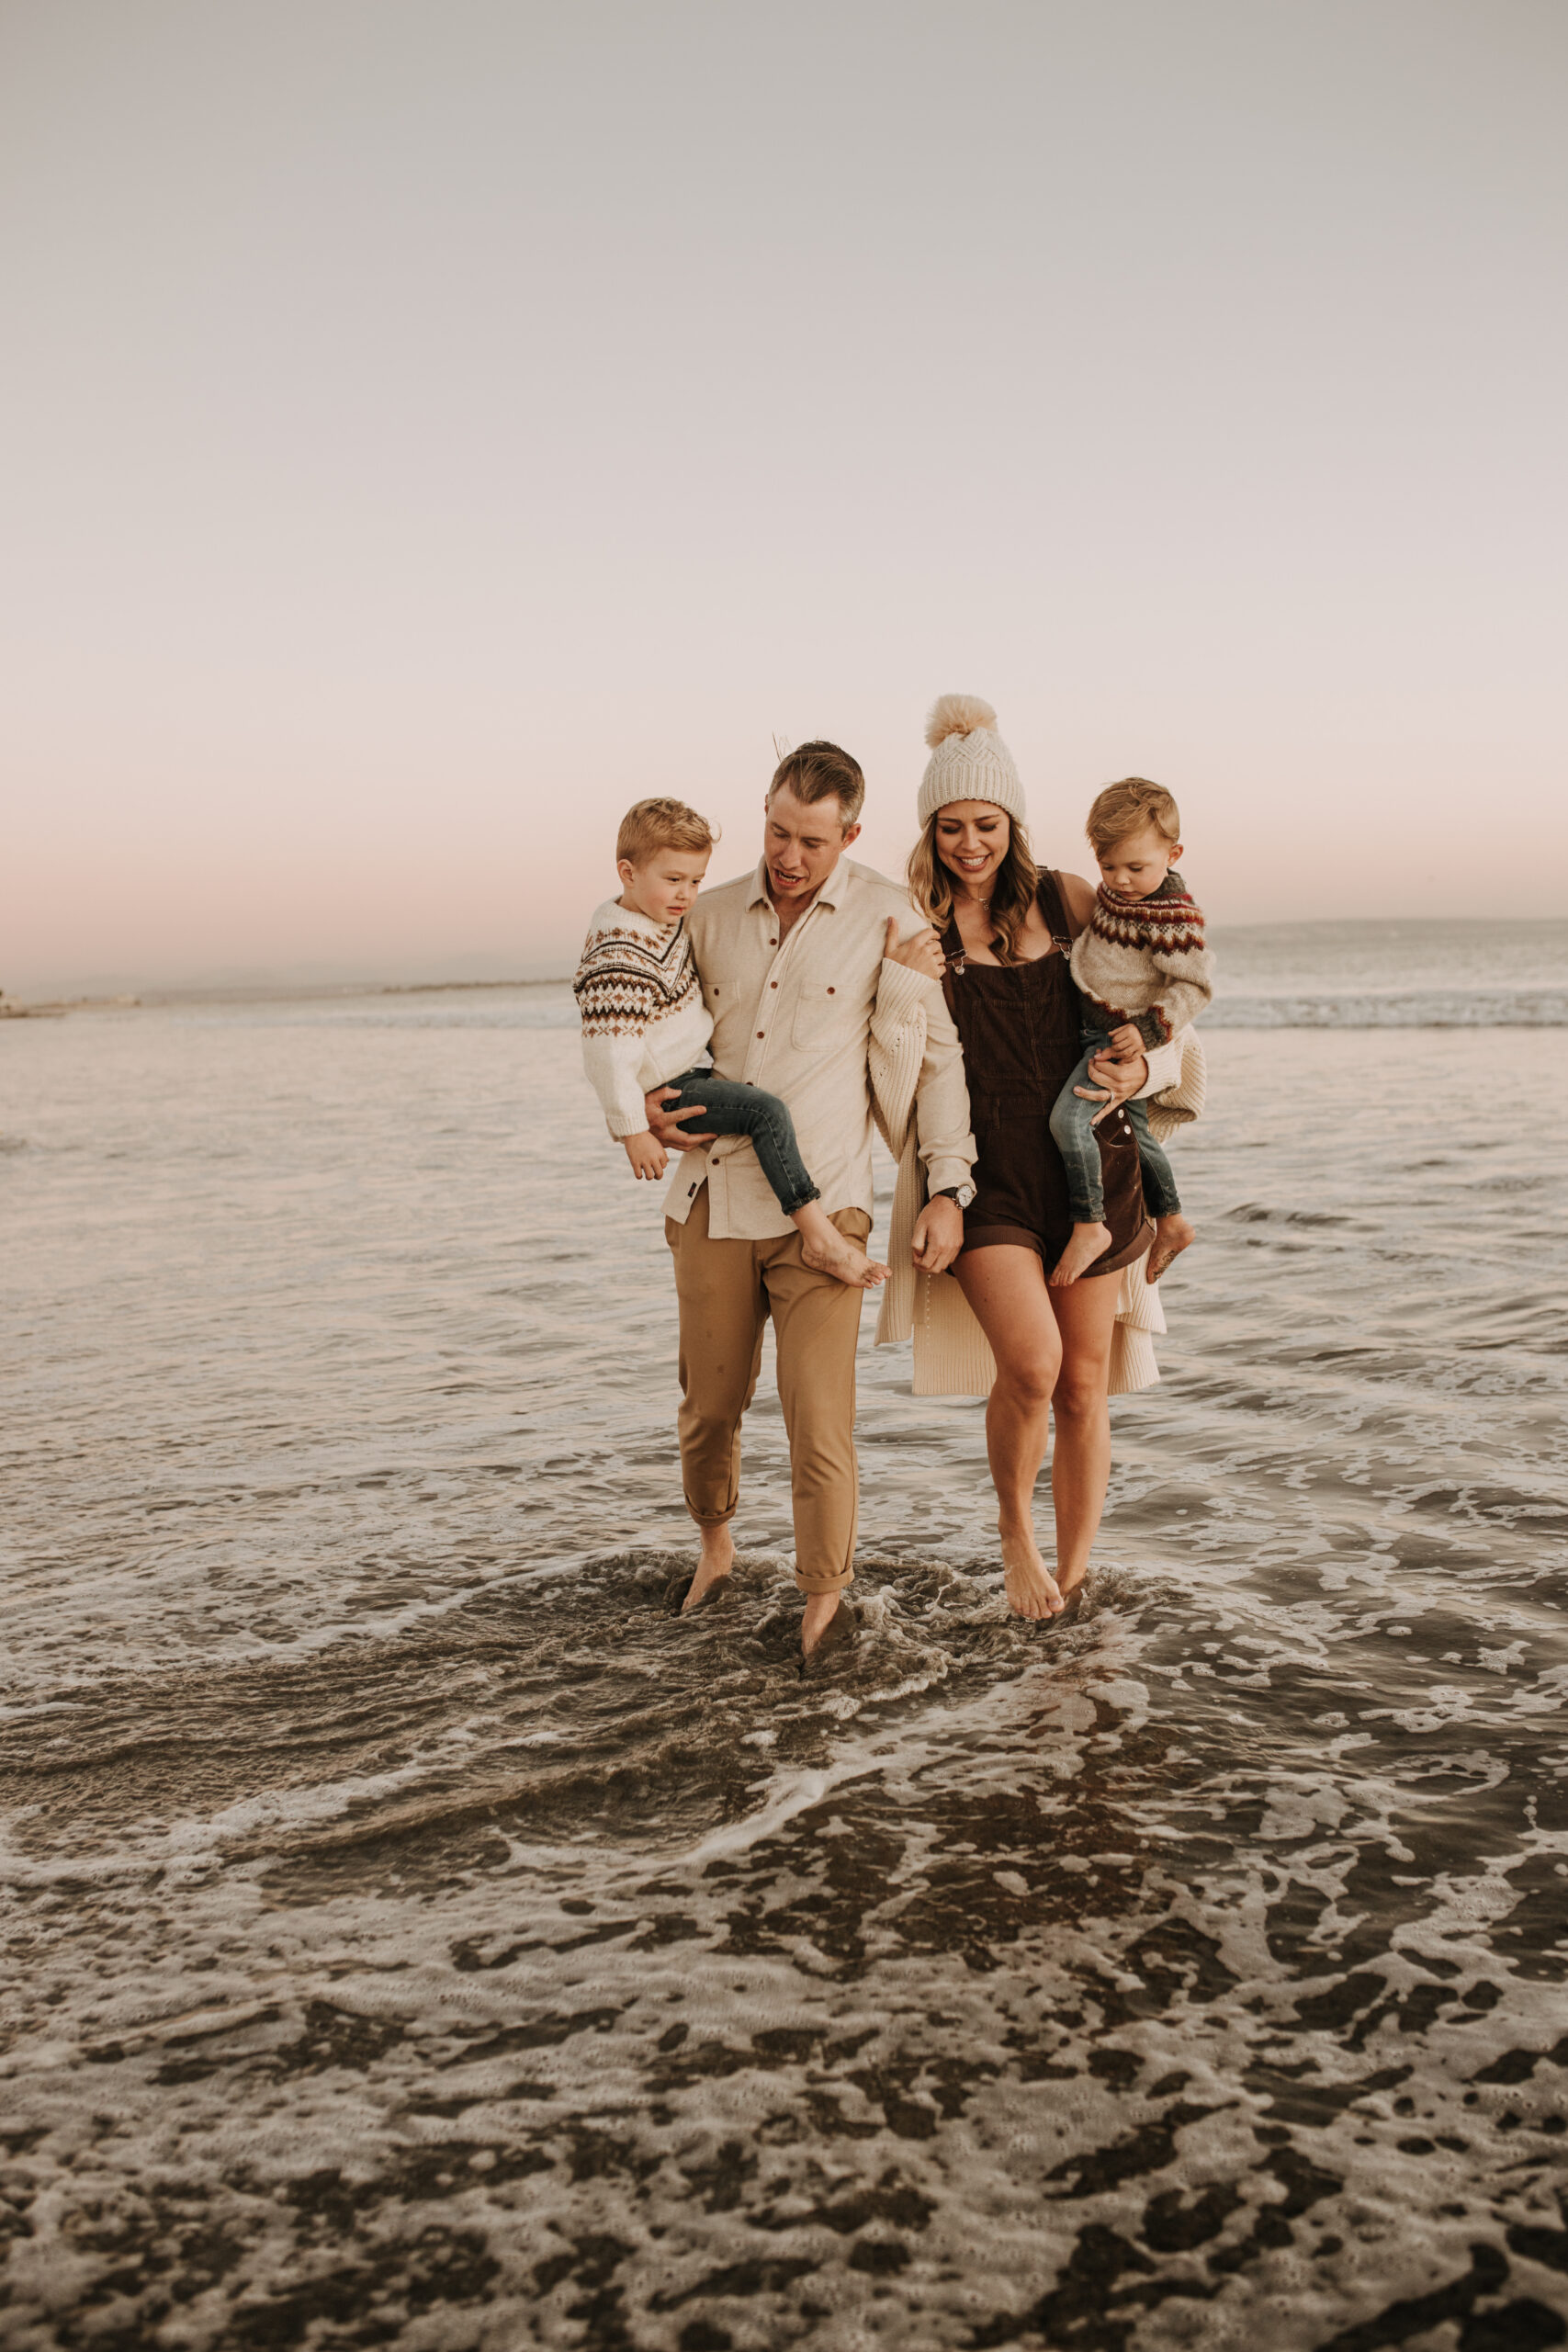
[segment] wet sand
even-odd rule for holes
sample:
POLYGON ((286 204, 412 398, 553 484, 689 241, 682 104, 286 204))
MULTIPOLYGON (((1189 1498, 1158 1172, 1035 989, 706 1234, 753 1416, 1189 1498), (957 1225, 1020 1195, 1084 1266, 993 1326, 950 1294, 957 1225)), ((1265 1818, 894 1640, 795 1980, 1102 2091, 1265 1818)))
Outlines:
POLYGON ((979 1408, 910 1396, 907 1351, 862 1350, 863 1642, 843 1667, 803 1680, 795 1669, 786 1463, 768 1374, 750 1421, 737 1589, 726 1611, 673 1624, 659 1597, 689 1546, 671 1454, 673 1320, 658 1218, 592 1136, 570 1033, 525 991, 513 1002, 186 1010, 20 1025, 7 1035, 9 1147, 0 1154, 15 1351, 8 1394, 4 1803, 6 2346, 1029 2346, 1066 2352, 1266 2345, 1271 2352, 1512 2352, 1568 2337, 1564 1536, 1562 1087, 1539 1084, 1561 1034, 1215 1032, 1216 1112, 1177 1152, 1201 1240, 1169 1279, 1162 1388, 1118 1406, 1112 1502, 1082 1618, 1054 1632, 1009 1618, 991 1550, 979 1408))

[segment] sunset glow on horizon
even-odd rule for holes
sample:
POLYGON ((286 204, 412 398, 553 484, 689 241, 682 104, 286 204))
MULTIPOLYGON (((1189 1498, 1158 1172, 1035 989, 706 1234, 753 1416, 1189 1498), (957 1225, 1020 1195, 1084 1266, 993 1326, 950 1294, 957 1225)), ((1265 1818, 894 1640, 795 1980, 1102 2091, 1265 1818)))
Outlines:
POLYGON ((775 734, 843 741, 869 777, 863 859, 895 872, 911 842, 925 710, 945 690, 987 696, 1026 781, 1038 854, 1082 872, 1088 801, 1111 776, 1154 775, 1181 801, 1190 886, 1221 923, 1366 915, 1551 915, 1565 911, 1562 396, 1567 206, 1559 126, 1568 18, 1538 0, 1251 6, 1245 0, 735 9, 286 0, 216 11, 182 0, 13 7, 0 25, 0 271, 12 333, 1 402, 14 469, 0 566, 10 654, 0 693, 7 824, 0 886, 0 986, 8 991, 324 967, 374 974, 566 967, 613 876, 615 819, 645 793, 678 793, 724 827, 714 879, 752 865, 775 734))

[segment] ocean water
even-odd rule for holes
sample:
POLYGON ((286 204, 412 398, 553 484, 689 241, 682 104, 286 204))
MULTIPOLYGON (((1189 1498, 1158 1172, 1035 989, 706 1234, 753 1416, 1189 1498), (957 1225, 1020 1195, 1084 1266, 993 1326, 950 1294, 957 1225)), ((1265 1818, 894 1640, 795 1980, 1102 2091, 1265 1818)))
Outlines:
POLYGON ((1115 1476, 1085 1611, 1069 1629, 1023 1627, 1003 1607, 977 1404, 911 1397, 907 1351, 862 1346, 863 1642, 832 1671, 796 1670, 785 1448, 768 1370, 749 1423, 738 1580, 724 1611, 674 1623, 660 1596, 691 1549, 672 1446, 674 1311, 656 1204, 596 1128, 562 989, 91 1013, 0 1029, 5 1293, 0 2136, 6 2347, 517 2347, 1030 2346, 1058 2352, 1267 2346, 1269 2352, 1509 2352, 1568 2341, 1568 1475, 1563 1468, 1565 1035, 1539 1008, 1568 994, 1568 926, 1475 927, 1462 970, 1360 928, 1223 943, 1231 982, 1211 1024, 1212 1114, 1175 1149, 1201 1241, 1168 1278, 1162 1386, 1115 1406, 1115 1476), (1493 1027, 1451 1013, 1486 989, 1515 1010, 1493 1027))

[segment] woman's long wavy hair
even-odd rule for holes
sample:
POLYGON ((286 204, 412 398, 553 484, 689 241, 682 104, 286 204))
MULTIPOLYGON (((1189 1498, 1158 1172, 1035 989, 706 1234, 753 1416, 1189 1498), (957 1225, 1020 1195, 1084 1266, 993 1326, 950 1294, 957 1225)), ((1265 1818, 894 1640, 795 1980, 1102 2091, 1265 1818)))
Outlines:
MULTIPOLYGON (((1018 939, 1036 894, 1039 876, 1025 828, 1010 816, 1009 847, 997 872, 989 910, 994 927, 990 946, 1004 966, 1018 961, 1018 939)), ((939 857, 935 832, 943 811, 938 809, 929 820, 909 857, 907 872, 911 897, 940 937, 953 920, 954 890, 952 874, 939 857)))

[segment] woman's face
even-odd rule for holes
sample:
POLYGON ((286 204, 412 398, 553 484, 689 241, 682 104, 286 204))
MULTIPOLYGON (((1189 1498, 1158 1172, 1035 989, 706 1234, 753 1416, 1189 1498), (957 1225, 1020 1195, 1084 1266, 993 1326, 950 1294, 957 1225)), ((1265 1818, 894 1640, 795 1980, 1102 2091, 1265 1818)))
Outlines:
POLYGON ((964 891, 982 898, 988 896, 997 871, 1006 855, 1010 841, 1010 819, 998 805, 979 800, 962 800, 943 808, 935 819, 935 845, 939 858, 964 891))

